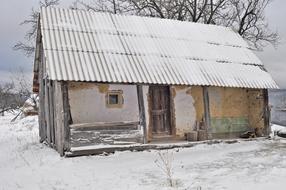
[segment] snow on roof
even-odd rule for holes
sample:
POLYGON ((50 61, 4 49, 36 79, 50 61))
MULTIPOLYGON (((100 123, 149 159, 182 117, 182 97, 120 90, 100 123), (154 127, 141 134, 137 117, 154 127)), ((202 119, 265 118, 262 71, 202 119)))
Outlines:
POLYGON ((277 88, 276 84, 271 77, 263 68, 263 64, 251 50, 246 42, 236 33, 229 28, 218 26, 155 18, 116 15, 108 13, 99 13, 77 10, 54 8, 41 8, 41 31, 48 78, 52 80, 90 81, 103 82, 160 84, 185 85, 208 85, 230 87, 269 88, 277 88))

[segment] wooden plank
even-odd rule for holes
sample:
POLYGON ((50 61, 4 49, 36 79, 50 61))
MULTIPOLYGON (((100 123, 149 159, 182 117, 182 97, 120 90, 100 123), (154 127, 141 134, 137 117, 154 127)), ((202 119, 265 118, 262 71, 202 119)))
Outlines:
POLYGON ((204 117, 205 125, 206 129, 205 129, 208 135, 209 135, 208 132, 210 128, 210 115, 209 100, 208 88, 207 86, 203 86, 203 96, 204 112, 204 117))
POLYGON ((54 148, 55 142, 55 129, 54 112, 54 90, 53 81, 49 81, 49 107, 50 123, 50 128, 51 140, 51 144, 54 148))
POLYGON ((56 149, 62 157, 64 154, 64 137, 63 132, 64 124, 63 119, 63 104, 62 91, 62 87, 61 82, 57 81, 54 81, 54 85, 55 89, 54 89, 55 107, 55 139, 56 149))
POLYGON ((47 132, 46 134, 47 128, 46 130, 45 113, 45 85, 43 80, 41 80, 40 85, 39 102, 39 130, 40 142, 44 142, 45 141, 47 137, 47 132))
POLYGON ((50 147, 51 145, 51 139, 50 120, 49 103, 49 82, 46 78, 45 80, 45 92, 44 97, 45 103, 44 101, 45 107, 44 105, 45 109, 45 121, 46 125, 47 137, 46 141, 49 145, 50 147))
POLYGON ((45 62, 44 63, 45 59, 43 55, 43 47, 42 43, 40 44, 41 48, 40 56, 39 69, 39 106, 39 130, 40 142, 44 142, 45 141, 47 136, 46 131, 45 114, 45 107, 44 101, 45 103, 44 95, 45 91, 44 77, 43 70, 45 62))
POLYGON ((124 122, 102 122, 84 123, 68 125, 70 126, 70 128, 77 130, 104 130, 108 129, 112 130, 119 129, 124 129, 135 130, 138 128, 139 122, 137 121, 128 121, 124 122))
POLYGON ((164 144, 147 144, 141 145, 121 146, 115 146, 107 147, 109 146, 102 148, 103 147, 98 148, 94 147, 85 147, 75 148, 70 151, 71 152, 66 152, 65 156, 68 157, 83 156, 92 155, 109 154, 113 153, 117 151, 135 151, 156 150, 164 150, 178 148, 188 148, 203 144, 215 144, 224 143, 231 144, 239 142, 250 141, 261 141, 259 140, 265 141, 266 138, 260 137, 262 138, 242 139, 237 139, 217 140, 209 140, 197 142, 193 142, 179 143, 163 145, 164 144))
POLYGON ((62 89, 63 107, 63 116, 64 116, 63 120, 64 126, 63 124, 64 130, 64 151, 69 151, 70 149, 70 129, 69 125, 71 120, 70 116, 70 109, 68 93, 68 83, 64 81, 62 83, 62 89))
POLYGON ((144 144, 147 143, 147 130, 146 121, 145 110, 144 101, 143 90, 143 86, 141 85, 137 85, 137 93, 138 99, 139 115, 140 124, 143 128, 143 142, 144 144))

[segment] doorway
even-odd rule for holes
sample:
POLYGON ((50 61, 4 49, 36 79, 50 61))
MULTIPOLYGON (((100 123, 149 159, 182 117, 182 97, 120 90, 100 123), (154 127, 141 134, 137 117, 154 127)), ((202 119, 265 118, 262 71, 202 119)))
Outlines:
POLYGON ((149 89, 149 93, 151 102, 150 106, 151 110, 150 117, 151 115, 151 123, 152 137, 162 137, 171 135, 171 121, 170 116, 171 118, 170 105, 170 90, 169 86, 150 86, 149 89))

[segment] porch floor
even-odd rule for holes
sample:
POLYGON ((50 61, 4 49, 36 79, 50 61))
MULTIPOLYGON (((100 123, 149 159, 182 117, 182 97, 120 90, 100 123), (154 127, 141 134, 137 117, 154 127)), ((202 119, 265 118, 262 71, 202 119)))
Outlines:
POLYGON ((124 145, 117 144, 119 145, 100 145, 90 146, 72 147, 70 151, 66 152, 65 155, 67 157, 86 156, 91 155, 107 155, 113 153, 117 151, 135 151, 156 150, 164 150, 178 148, 189 148, 197 145, 204 144, 212 144, 225 143, 229 144, 242 142, 245 141, 258 141, 267 139, 267 137, 258 137, 260 138, 240 139, 227 139, 220 140, 216 139, 214 140, 198 141, 194 142, 182 141, 172 141, 174 140, 169 141, 157 142, 153 142, 146 144, 141 144, 139 143, 127 145, 123 144, 124 145))

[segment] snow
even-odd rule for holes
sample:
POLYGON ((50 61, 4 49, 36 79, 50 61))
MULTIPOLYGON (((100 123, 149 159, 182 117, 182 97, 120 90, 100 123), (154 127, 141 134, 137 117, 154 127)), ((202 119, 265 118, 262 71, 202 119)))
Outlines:
POLYGON ((279 125, 275 124, 274 124, 271 126, 272 132, 277 131, 286 132, 286 127, 284 126, 279 125))
MULTIPOLYGON (((6 190, 25 189, 29 190, 34 189, 50 190, 51 189, 61 190, 70 189, 75 190, 79 189, 83 190, 96 189, 140 189, 144 190, 155 189, 185 189, 189 190, 206 189, 229 189, 233 190, 244 189, 284 189, 284 184, 286 176, 286 140, 279 138, 272 140, 244 142, 229 144, 199 145, 189 148, 168 150, 173 154, 174 159, 173 164, 173 177, 177 187, 169 187, 165 175, 162 171, 155 163, 158 158, 158 151, 130 152, 117 152, 108 156, 90 156, 71 158, 63 158, 56 152, 52 149, 42 144, 38 143, 37 116, 29 116, 10 124, 10 121, 13 117, 12 113, 0 118, 0 189, 6 190)), ((273 128, 279 128, 275 124, 273 128)))

